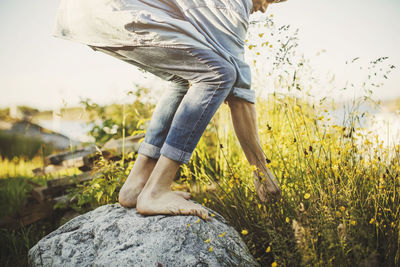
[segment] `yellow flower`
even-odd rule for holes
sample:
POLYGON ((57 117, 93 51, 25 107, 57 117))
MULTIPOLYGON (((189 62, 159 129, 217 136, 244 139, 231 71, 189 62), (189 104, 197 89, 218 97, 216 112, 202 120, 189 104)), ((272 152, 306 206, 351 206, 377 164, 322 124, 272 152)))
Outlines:
POLYGON ((271 265, 271 267, 277 267, 277 263, 274 261, 271 265))
POLYGON ((219 237, 223 237, 226 233, 226 232, 221 233, 223 234, 218 235, 219 237))
POLYGON ((352 225, 356 225, 356 221, 353 220, 349 223, 352 225))
POLYGON ((263 37, 264 33, 260 33, 259 36, 260 38, 263 37))
POLYGON ((203 242, 207 243, 210 243, 210 239, 208 239, 203 242))
POLYGON ((194 223, 199 223, 200 221, 200 219, 199 219, 194 223))
POLYGON ((342 215, 340 211, 336 211, 336 216, 340 217, 342 215))
POLYGON ((249 47, 248 47, 250 50, 256 46, 252 45, 249 45, 249 47))
POLYGON ((248 233, 249 232, 245 229, 244 228, 241 232, 242 235, 247 235, 248 233))
POLYGON ((211 252, 213 251, 213 247, 211 246, 208 251, 211 252))
POLYGON ((289 223, 290 221, 289 217, 286 217, 286 222, 289 223))
POLYGON ((188 227, 191 225, 188 223, 187 226, 188 227))
POLYGON ((272 44, 268 47, 272 48, 274 46, 272 44))
POLYGON ((214 217, 215 217, 215 214, 211 213, 211 216, 214 217))
POLYGON ((310 194, 308 193, 307 192, 304 196, 304 200, 305 198, 306 200, 310 198, 310 194))
POLYGON ((373 219, 375 218, 371 218, 370 222, 368 223, 373 224, 375 220, 373 219))
POLYGON ((345 207, 344 206, 340 206, 340 209, 339 207, 340 211, 344 212, 345 211, 345 207))
POLYGON ((266 250, 266 253, 269 253, 271 250, 270 246, 268 246, 266 250))

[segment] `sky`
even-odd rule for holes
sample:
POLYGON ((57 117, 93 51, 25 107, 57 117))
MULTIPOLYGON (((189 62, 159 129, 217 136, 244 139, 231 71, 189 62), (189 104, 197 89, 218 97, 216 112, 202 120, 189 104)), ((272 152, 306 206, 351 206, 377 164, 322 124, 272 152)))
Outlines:
MULTIPOLYGON (((1 64, 0 81, 0 109, 12 105, 28 105, 42 110, 77 105, 81 99, 89 98, 98 103, 103 104, 126 101, 126 92, 135 88, 135 84, 150 87, 166 85, 160 79, 150 74, 144 74, 131 65, 100 52, 96 52, 82 44, 56 38, 51 35, 54 25, 56 13, 60 0, 25 1, 21 0, 1 0, 0 5, 0 32, 2 39, 0 46, 0 60, 1 64)), ((398 67, 391 74, 388 81, 374 95, 379 99, 392 99, 400 96, 400 54, 397 50, 400 46, 400 1, 396 0, 288 0, 287 2, 271 5, 267 11, 268 15, 273 14, 276 25, 289 25, 299 29, 299 50, 307 57, 314 56, 318 51, 325 49, 326 53, 313 62, 317 70, 341 74, 341 80, 352 79, 353 72, 344 72, 344 64, 346 60, 359 57, 367 62, 383 56, 389 57, 388 62, 398 67)), ((251 19, 262 14, 253 14, 251 19)))

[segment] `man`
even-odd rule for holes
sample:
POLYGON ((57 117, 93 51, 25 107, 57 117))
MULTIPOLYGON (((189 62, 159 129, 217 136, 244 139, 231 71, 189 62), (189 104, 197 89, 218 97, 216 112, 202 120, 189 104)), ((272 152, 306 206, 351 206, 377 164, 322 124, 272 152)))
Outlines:
POLYGON ((266 167, 266 160, 260 144, 256 120, 255 99, 254 91, 250 89, 251 79, 250 68, 244 60, 244 39, 247 32, 250 13, 257 11, 265 12, 269 4, 279 1, 255 0, 67 0, 62 0, 57 16, 57 21, 54 36, 83 43, 98 51, 104 52, 152 73, 172 83, 165 90, 156 107, 144 140, 141 144, 136 161, 119 195, 120 205, 127 207, 136 207, 139 213, 144 215, 167 214, 177 214, 196 215, 209 220, 208 211, 201 206, 189 201, 190 194, 182 191, 171 191, 171 185, 180 165, 189 161, 193 151, 210 120, 222 103, 226 101, 230 108, 235 132, 250 164, 255 165, 254 181, 258 196, 264 201, 273 197, 278 200, 281 192, 277 180, 266 167))

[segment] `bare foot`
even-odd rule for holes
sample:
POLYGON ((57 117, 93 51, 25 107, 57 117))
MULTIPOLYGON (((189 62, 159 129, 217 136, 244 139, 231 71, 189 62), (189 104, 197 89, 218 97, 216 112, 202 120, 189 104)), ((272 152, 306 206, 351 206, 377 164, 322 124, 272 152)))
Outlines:
POLYGON ((141 194, 139 195, 137 205, 137 210, 140 214, 145 215, 156 215, 160 214, 171 215, 194 215, 206 220, 210 220, 207 210, 200 205, 189 201, 190 193, 180 191, 176 191, 166 190, 155 192, 151 192, 143 190, 141 194))
MULTIPOLYGON (((119 193, 119 202, 123 207, 130 208, 134 208, 137 203, 137 199, 139 195, 143 189, 151 173, 154 168, 156 161, 153 160, 142 158, 141 159, 139 155, 137 161, 131 171, 127 179, 121 189, 119 193), (146 160, 148 162, 142 162, 146 160)), ((190 193, 182 191, 172 191, 176 194, 186 199, 187 201, 191 197, 190 193)))
POLYGON ((131 208, 135 207, 137 202, 137 198, 142 190, 155 166, 157 160, 148 157, 143 155, 139 154, 131 171, 127 179, 121 189, 119 193, 119 202, 123 207, 131 208))
POLYGON ((262 202, 269 202, 270 200, 275 201, 279 201, 281 197, 281 190, 280 190, 278 182, 276 178, 269 169, 266 169, 266 173, 259 172, 257 175, 257 171, 254 171, 254 183, 257 193, 262 202))
POLYGON ((128 208, 132 208, 136 206, 137 200, 137 199, 145 184, 145 182, 139 181, 135 179, 131 176, 129 176, 119 193, 119 203, 124 207, 128 208))

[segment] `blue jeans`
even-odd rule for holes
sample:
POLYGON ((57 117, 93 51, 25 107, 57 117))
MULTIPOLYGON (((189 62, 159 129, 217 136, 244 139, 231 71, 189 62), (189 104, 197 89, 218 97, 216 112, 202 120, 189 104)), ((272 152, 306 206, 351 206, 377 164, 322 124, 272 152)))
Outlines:
POLYGON ((171 82, 170 86, 163 93, 156 106, 144 139, 139 148, 139 153, 158 160, 161 155, 180 163, 188 163, 197 144, 211 119, 219 107, 231 92, 237 77, 235 67, 229 62, 210 49, 189 48, 181 49, 175 48, 138 46, 132 47, 103 47, 89 46, 93 49, 104 52, 125 61, 151 73, 163 79, 171 82))

